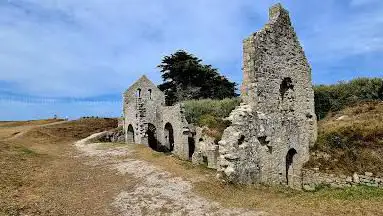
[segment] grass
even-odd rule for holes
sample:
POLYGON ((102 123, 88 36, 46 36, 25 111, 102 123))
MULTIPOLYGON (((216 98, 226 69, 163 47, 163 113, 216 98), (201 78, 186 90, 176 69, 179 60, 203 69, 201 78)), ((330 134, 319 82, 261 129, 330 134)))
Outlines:
POLYGON ((91 134, 116 127, 117 121, 113 119, 88 119, 83 120, 64 122, 63 124, 43 126, 57 121, 55 120, 42 120, 22 122, 0 122, 0 215, 97 215, 101 207, 109 205, 96 197, 107 195, 104 191, 109 187, 117 187, 103 182, 126 181, 105 170, 91 169, 70 155, 73 141, 86 137, 91 134), (89 198, 89 195, 95 197, 95 199, 89 198), (98 207, 94 208, 96 202, 98 207), (14 138, 15 135, 21 135, 14 138))
POLYGON ((381 189, 363 186, 354 187, 343 189, 335 189, 323 187, 316 191, 310 192, 298 191, 283 187, 270 187, 262 185, 252 185, 248 186, 242 185, 236 185, 223 183, 215 178, 216 174, 215 170, 208 169, 201 166, 194 166, 188 161, 181 161, 175 157, 152 151, 151 149, 143 145, 130 145, 134 150, 136 159, 147 161, 161 169, 165 170, 176 176, 179 176, 193 182, 193 190, 201 196, 218 202, 225 207, 230 208, 245 208, 263 210, 273 215, 310 215, 315 212, 319 215, 383 215, 383 209, 380 204, 383 200, 383 190, 381 189))
POLYGON ((185 101, 185 115, 188 122, 202 127, 205 126, 209 129, 204 130, 203 132, 208 135, 214 138, 217 142, 221 139, 223 132, 230 124, 230 122, 224 120, 224 118, 228 117, 232 110, 233 110, 241 103, 240 98, 232 98, 234 99, 214 100, 210 99, 185 101))
POLYGON ((383 202, 383 189, 375 188, 377 187, 359 186, 355 186, 357 187, 342 188, 344 189, 337 189, 323 188, 317 191, 312 193, 312 196, 323 197, 327 199, 347 200, 348 201, 369 200, 382 200, 383 202))
POLYGON ((341 111, 333 113, 318 123, 318 139, 315 145, 311 150, 315 154, 306 165, 306 167, 318 167, 323 171, 339 173, 350 175, 355 172, 362 174, 365 172, 372 172, 380 176, 383 176, 383 111, 383 102, 376 101, 374 102, 367 102, 356 104, 341 111), (323 153, 331 157, 322 157, 323 153))
POLYGON ((34 155, 36 156, 39 154, 31 149, 27 148, 23 146, 21 146, 20 148, 19 146, 19 151, 20 151, 24 154, 30 155, 34 155))
MULTIPOLYGON (((84 161, 72 156, 71 144, 78 139, 100 131, 109 129, 114 127, 114 121, 98 119, 98 120, 87 119, 46 127, 37 127, 25 133, 18 126, 13 129, 22 131, 23 135, 12 141, 0 141, 0 215, 105 215, 104 208, 108 208, 109 202, 119 191, 124 190, 119 186, 130 187, 135 181, 118 175, 113 172, 99 167, 91 167, 84 165, 84 161)), ((337 189, 323 188, 314 192, 295 191, 281 187, 253 186, 247 186, 224 184, 215 178, 216 172, 201 166, 194 166, 188 161, 182 161, 171 155, 155 152, 143 145, 127 145, 119 143, 111 144, 104 143, 101 148, 114 148, 125 147, 135 149, 133 155, 129 156, 146 161, 172 174, 192 182, 194 192, 208 199, 214 200, 227 207, 251 208, 265 211, 272 215, 292 215, 296 216, 317 214, 318 215, 383 215, 383 208, 381 204, 383 200, 383 193, 382 189, 366 187, 354 187, 341 190, 337 189)))

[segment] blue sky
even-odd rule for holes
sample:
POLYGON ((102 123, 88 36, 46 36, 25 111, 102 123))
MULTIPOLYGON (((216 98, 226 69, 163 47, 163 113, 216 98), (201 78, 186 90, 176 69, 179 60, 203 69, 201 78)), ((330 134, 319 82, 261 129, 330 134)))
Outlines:
POLYGON ((0 120, 14 120, 44 118, 51 117, 55 114, 72 118, 95 115, 102 116, 121 116, 121 93, 144 73, 157 84, 161 82, 160 74, 156 68, 162 57, 179 49, 184 49, 203 59, 205 63, 211 64, 232 80, 241 83, 242 47, 242 40, 253 32, 257 31, 267 22, 269 6, 280 1, 290 12, 292 20, 313 70, 313 83, 318 84, 326 84, 362 76, 383 77, 383 0, 325 0, 317 1, 295 0, 278 1, 268 0, 195 0, 191 1, 169 0, 0 0, 0 120))

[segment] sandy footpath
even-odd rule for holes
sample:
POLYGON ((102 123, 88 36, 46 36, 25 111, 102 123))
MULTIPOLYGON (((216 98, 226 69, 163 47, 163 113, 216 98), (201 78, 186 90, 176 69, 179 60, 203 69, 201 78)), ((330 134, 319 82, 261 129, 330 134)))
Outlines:
POLYGON ((102 135, 102 133, 97 133, 75 143, 75 145, 80 152, 80 157, 89 157, 88 164, 94 166, 103 166, 117 171, 122 175, 127 175, 136 179, 134 187, 129 187, 129 190, 120 192, 111 203, 122 215, 267 215, 263 212, 256 212, 243 209, 234 209, 223 208, 219 203, 210 201, 198 195, 192 191, 193 186, 191 182, 179 177, 174 176, 170 173, 152 165, 150 163, 129 157, 134 150, 122 146, 110 148, 105 148, 105 144, 91 142, 96 137, 102 135))

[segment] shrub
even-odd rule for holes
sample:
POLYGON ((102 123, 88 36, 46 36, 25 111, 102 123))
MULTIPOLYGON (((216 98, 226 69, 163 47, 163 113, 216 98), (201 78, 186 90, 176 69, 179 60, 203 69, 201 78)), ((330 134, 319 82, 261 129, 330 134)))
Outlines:
POLYGON ((346 82, 339 82, 338 84, 330 85, 319 85, 314 87, 315 97, 315 106, 317 117, 320 119, 324 118, 329 112, 335 112, 340 110, 344 108, 349 105, 363 101, 376 100, 383 100, 383 79, 379 78, 359 78, 346 82))
POLYGON ((234 99, 214 100, 209 99, 184 101, 185 107, 185 113, 187 121, 191 123, 197 124, 201 126, 201 120, 202 116, 207 122, 207 118, 212 118, 206 115, 212 116, 217 119, 221 119, 229 116, 230 112, 236 108, 240 103, 240 98, 232 98, 234 99))
POLYGON ((224 130, 229 126, 230 122, 223 120, 226 116, 227 118, 233 109, 240 104, 240 98, 233 98, 235 99, 213 100, 209 99, 197 100, 192 100, 184 102, 185 106, 185 111, 187 122, 195 124, 199 126, 206 126, 210 129, 204 131, 204 133, 210 136, 215 138, 217 143, 221 138, 224 130))

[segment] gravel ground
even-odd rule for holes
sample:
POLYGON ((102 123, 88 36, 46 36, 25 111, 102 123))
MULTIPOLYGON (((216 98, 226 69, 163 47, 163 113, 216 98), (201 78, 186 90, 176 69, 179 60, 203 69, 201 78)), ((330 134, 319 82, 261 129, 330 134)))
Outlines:
POLYGON ((89 165, 96 166, 104 166, 117 171, 122 175, 127 175, 136 179, 136 184, 132 187, 128 187, 128 189, 120 192, 111 203, 121 215, 267 215, 263 212, 257 212, 244 209, 232 208, 224 208, 219 203, 211 201, 194 193, 192 183, 180 177, 175 176, 170 173, 152 165, 150 163, 130 157, 135 150, 124 146, 119 146, 111 148, 104 148, 105 144, 90 142, 103 133, 97 133, 75 143, 75 147, 81 152, 80 157, 89 157, 89 165))

